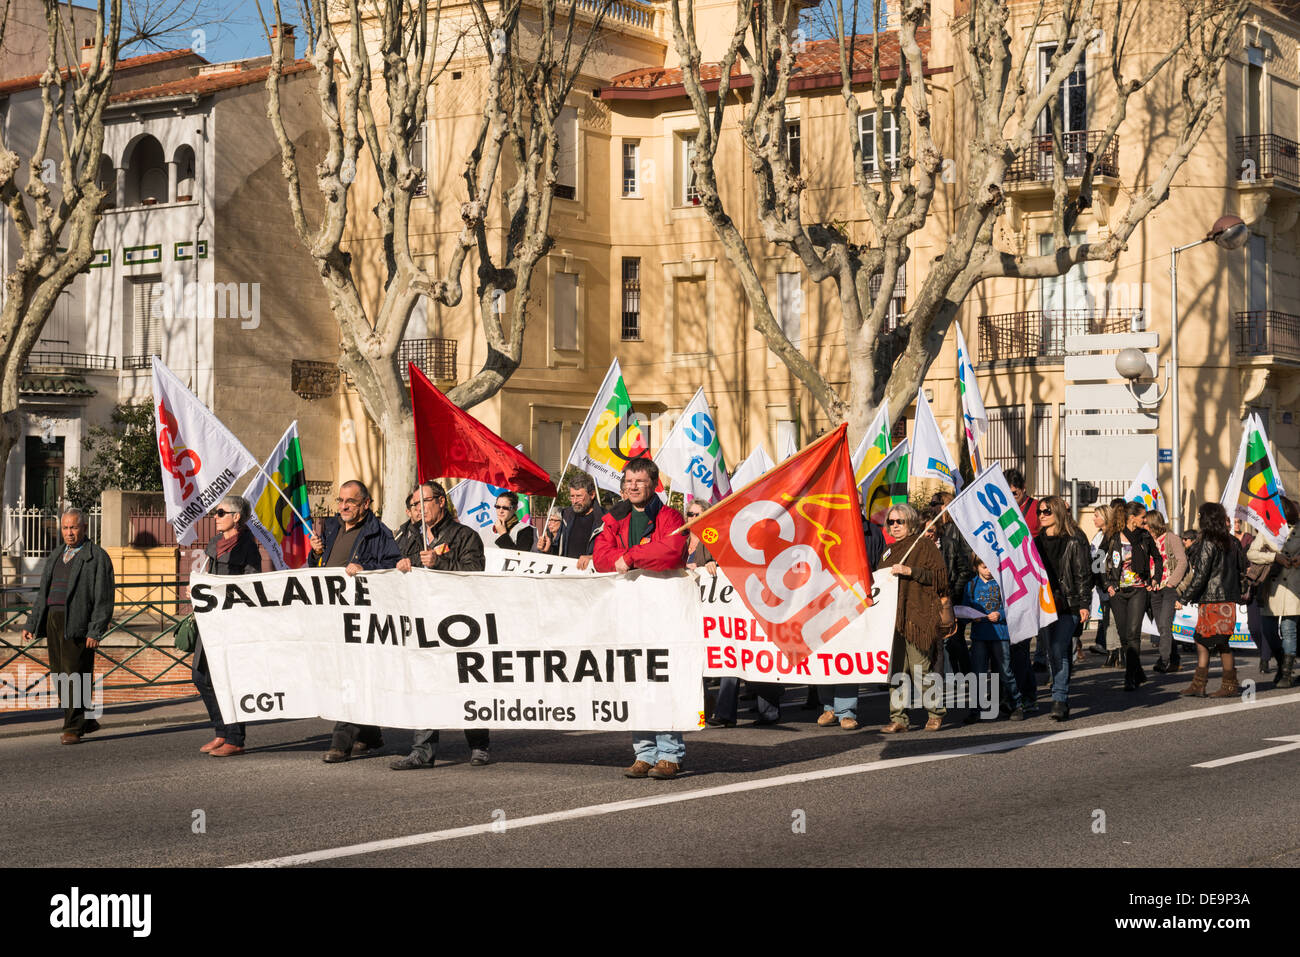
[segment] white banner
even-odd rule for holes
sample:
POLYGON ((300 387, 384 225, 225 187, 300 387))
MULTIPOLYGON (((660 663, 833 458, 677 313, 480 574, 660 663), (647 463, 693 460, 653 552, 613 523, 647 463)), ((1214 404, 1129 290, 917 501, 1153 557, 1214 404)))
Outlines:
POLYGON ((654 459, 673 491, 707 503, 717 502, 730 493, 731 488, 717 430, 701 386, 687 405, 654 459))
POLYGON ((196 524, 232 490, 238 478, 259 463, 235 437, 157 356, 152 356, 152 380, 155 421, 167 518, 172 525, 179 545, 190 545, 196 538, 196 524))
MULTIPOLYGON (((1195 604, 1188 604, 1176 610, 1173 624, 1172 633, 1175 640, 1187 643, 1194 642, 1199 610, 1199 606, 1195 604)), ((1250 635, 1247 606, 1237 604, 1233 635, 1229 639, 1229 651, 1256 649, 1257 646, 1250 635)))
POLYGON ((873 603, 823 646, 798 663, 771 643, 735 592, 734 587, 721 571, 715 577, 697 568, 703 611, 704 677, 734 676, 757 682, 829 685, 842 684, 887 683, 897 608, 897 579, 891 575, 874 575, 872 591, 873 603))
POLYGON ((623 575, 557 576, 541 582, 524 576, 415 570, 370 572, 351 577, 328 567, 232 577, 192 575, 191 594, 220 710, 226 722, 313 717, 398 728, 497 728, 575 730, 690 730, 703 726, 699 592, 691 576, 623 575))
POLYGON ((485 571, 491 573, 514 575, 598 575, 593 565, 589 563, 585 570, 577 568, 577 559, 532 552, 531 553, 493 547, 485 550, 485 571))
POLYGON ((1011 641, 1015 643, 1035 636, 1041 628, 1057 619, 1056 609, 1045 569, 1023 516, 1004 478, 1000 464, 994 462, 949 504, 949 513, 965 539, 979 557, 996 575, 1003 594, 1011 641))
POLYGON ((917 391, 916 414, 911 441, 910 478, 934 479, 954 486, 955 491, 962 488, 962 480, 956 460, 950 454, 944 442, 931 409, 923 391, 917 391))

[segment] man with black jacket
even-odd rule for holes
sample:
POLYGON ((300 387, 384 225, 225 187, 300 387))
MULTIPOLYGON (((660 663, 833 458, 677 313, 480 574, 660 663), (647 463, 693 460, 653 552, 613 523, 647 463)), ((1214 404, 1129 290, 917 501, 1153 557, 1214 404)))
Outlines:
MULTIPOLYGON (((481 572, 486 568, 483 540, 477 532, 455 520, 446 506, 446 493, 440 484, 429 481, 418 488, 422 511, 422 523, 416 526, 416 533, 396 567, 403 572, 409 572, 417 563, 425 568, 449 571, 481 572)), ((412 750, 408 756, 390 763, 392 770, 433 768, 439 737, 438 729, 423 729, 415 732, 412 750)), ((482 766, 489 763, 489 731, 485 729, 465 729, 466 740, 471 750, 470 766, 482 766)))
MULTIPOLYGON (((311 538, 312 552, 307 563, 312 567, 342 567, 350 577, 362 572, 394 568, 400 556, 392 533, 371 510, 371 498, 364 483, 354 480, 342 484, 337 501, 339 513, 314 526, 311 538)), ((324 763, 339 763, 347 760, 355 753, 377 750, 384 745, 379 727, 340 722, 335 725, 330 748, 323 757, 324 763)))
POLYGON ((558 536, 544 534, 539 537, 535 546, 537 551, 577 559, 579 569, 586 569, 591 563, 596 538, 603 527, 604 510, 599 503, 594 482, 588 474, 581 473, 574 476, 569 483, 570 506, 564 508, 561 513, 561 528, 558 536))

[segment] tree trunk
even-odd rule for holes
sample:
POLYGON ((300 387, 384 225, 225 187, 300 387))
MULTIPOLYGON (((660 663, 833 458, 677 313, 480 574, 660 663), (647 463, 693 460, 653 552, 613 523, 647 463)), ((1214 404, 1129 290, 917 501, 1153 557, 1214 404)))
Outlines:
POLYGON ((382 477, 383 497, 382 521, 391 529, 395 529, 406 520, 405 500, 416 481, 416 461, 414 441, 413 413, 401 403, 392 403, 376 421, 384 440, 382 477))
POLYGON ((7 473, 7 464, 9 456, 17 443, 21 430, 22 413, 15 409, 0 414, 0 506, 11 503, 4 502, 4 492, 7 473))

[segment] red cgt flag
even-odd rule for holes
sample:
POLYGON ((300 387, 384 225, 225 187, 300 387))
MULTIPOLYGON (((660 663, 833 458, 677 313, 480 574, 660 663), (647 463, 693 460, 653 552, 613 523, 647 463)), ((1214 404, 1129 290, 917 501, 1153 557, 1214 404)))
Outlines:
POLYGON ((745 604, 781 651, 801 659, 828 641, 871 604, 871 574, 866 555, 857 490, 846 437, 847 425, 843 425, 704 513, 690 525, 731 579, 745 604))
POLYGON ((474 479, 495 487, 520 492, 556 496, 556 489, 546 471, 468 414, 451 403, 413 363, 409 363, 411 398, 414 417, 418 478, 420 482, 439 477, 474 479))

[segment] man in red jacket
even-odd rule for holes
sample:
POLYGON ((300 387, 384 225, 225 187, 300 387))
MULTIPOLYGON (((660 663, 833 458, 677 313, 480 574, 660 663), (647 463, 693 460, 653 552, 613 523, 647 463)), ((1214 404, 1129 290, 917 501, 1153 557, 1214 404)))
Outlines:
MULTIPOLYGON (((675 533, 686 523, 680 513, 662 503, 654 492, 659 482, 659 469, 649 458, 634 458, 626 464, 623 476, 623 491, 627 500, 618 503, 604 516, 602 529, 595 542, 593 560, 596 570, 602 572, 626 572, 635 568, 658 571, 669 571, 685 568, 687 536, 675 533)), ((635 763, 623 773, 630 778, 672 779, 678 772, 685 749, 681 732, 634 732, 635 763)))

